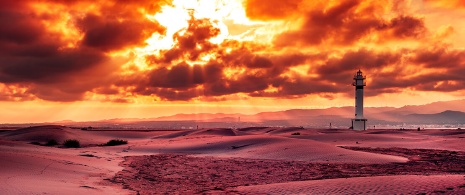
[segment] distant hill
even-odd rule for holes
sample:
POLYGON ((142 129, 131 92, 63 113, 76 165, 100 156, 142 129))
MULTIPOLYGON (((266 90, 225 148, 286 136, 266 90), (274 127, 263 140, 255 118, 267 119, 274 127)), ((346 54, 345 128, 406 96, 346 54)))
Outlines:
POLYGON ((465 112, 447 110, 439 113, 433 114, 410 114, 406 116, 404 116, 404 122, 420 124, 455 124, 459 123, 461 124, 465 123, 465 112))
POLYGON ((178 114, 170 116, 166 116, 154 118, 151 120, 162 121, 182 120, 198 120, 202 121, 215 120, 222 118, 229 120, 234 119, 238 120, 239 117, 249 116, 248 115, 240 114, 234 114, 214 113, 199 113, 197 114, 178 114))
MULTIPOLYGON (((265 112, 249 115, 236 113, 232 114, 222 113, 197 113, 189 114, 183 113, 170 116, 166 116, 154 118, 126 118, 84 122, 75 122, 68 120, 52 123, 42 123, 45 124, 53 124, 83 126, 101 126, 115 128, 175 128, 197 128, 197 126, 206 127, 235 127, 258 126, 300 126, 322 128, 329 127, 330 123, 332 127, 347 128, 350 124, 350 119, 354 117, 354 107, 349 106, 345 107, 335 107, 323 109, 293 109, 281 111, 269 112, 265 112)), ((364 113, 369 125, 392 125, 396 126, 411 125, 424 125, 465 124, 465 100, 456 100, 454 101, 448 101, 436 102, 424 105, 406 106, 400 108, 390 107, 369 107, 364 109, 364 113)))
POLYGON ((406 106, 396 109, 396 112, 412 113, 421 114, 430 114, 442 112, 448 110, 453 110, 458 111, 465 112, 465 99, 461 99, 463 100, 444 101, 434 102, 429 104, 421 105, 410 105, 406 106))
MULTIPOLYGON (((153 119, 158 121, 162 120, 171 121, 176 120, 182 121, 191 120, 207 122, 235 122, 239 121, 239 116, 241 122, 259 122, 263 123, 270 122, 283 121, 283 124, 310 125, 327 125, 332 121, 338 123, 346 121, 350 121, 354 114, 354 107, 334 107, 323 109, 295 109, 271 112, 263 112, 252 115, 215 113, 217 114, 202 113, 200 114, 181 114, 153 119)), ((430 104, 414 106, 405 106, 400 108, 390 107, 369 107, 364 109, 365 116, 369 119, 370 123, 389 124, 393 125, 398 124, 428 124, 465 123, 465 100, 455 100, 457 101, 435 102, 430 104)))

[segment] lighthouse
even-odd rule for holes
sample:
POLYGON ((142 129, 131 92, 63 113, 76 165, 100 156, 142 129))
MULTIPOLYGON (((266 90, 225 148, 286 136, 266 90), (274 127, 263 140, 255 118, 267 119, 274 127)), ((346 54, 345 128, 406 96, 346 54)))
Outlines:
POLYGON ((354 81, 351 85, 355 86, 355 117, 352 121, 352 128, 355 130, 366 130, 366 123, 367 119, 364 118, 363 111, 363 104, 364 86, 366 86, 366 82, 365 81, 366 77, 364 76, 363 75, 361 70, 359 70, 354 76, 354 81))

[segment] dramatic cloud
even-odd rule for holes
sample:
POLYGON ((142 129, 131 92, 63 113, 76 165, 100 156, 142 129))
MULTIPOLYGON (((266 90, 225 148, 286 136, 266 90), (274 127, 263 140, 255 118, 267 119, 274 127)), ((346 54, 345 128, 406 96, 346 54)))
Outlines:
MULTIPOLYGON (((406 16, 400 15, 388 20, 384 19, 376 13, 377 9, 375 4, 368 8, 361 5, 361 1, 345 1, 331 7, 317 7, 304 13, 303 18, 303 22, 299 29, 282 33, 276 37, 275 42, 276 46, 294 46, 326 44, 345 45, 353 44, 358 41, 364 38, 369 38, 373 36, 378 36, 381 40, 397 39, 416 38, 422 35, 425 31, 424 22, 420 19, 413 16, 406 16)), ((372 38, 366 40, 373 41, 372 38)))
POLYGON ((219 101, 237 98, 248 99, 267 97, 289 99, 313 95, 328 99, 353 96, 351 84, 353 75, 360 68, 368 77, 367 96, 376 96, 387 93, 394 94, 407 90, 416 91, 454 92, 463 90, 465 82, 465 50, 454 45, 453 38, 464 27, 452 22, 442 23, 420 9, 426 7, 441 10, 462 9, 463 5, 458 0, 449 5, 444 1, 388 1, 360 0, 338 1, 261 1, 255 0, 223 2, 199 1, 188 3, 179 0, 169 1, 114 1, 97 2, 88 0, 78 1, 0 1, 0 55, 0 101, 26 101, 36 99, 51 101, 65 101, 92 100, 125 103, 137 102, 138 98, 147 98, 158 101, 219 101))
POLYGON ((270 0, 265 3, 259 0, 248 0, 244 2, 245 6, 245 10, 248 17, 254 20, 270 20, 283 19, 287 18, 292 15, 298 13, 299 5, 303 2, 300 0, 290 0, 292 1, 284 0, 270 0))
POLYGON ((191 18, 188 22, 188 27, 182 31, 176 32, 173 36, 173 38, 176 43, 171 49, 163 51, 163 55, 158 58, 158 56, 149 56, 148 58, 154 63, 170 63, 174 60, 183 59, 193 60, 192 61, 198 60, 201 55, 217 47, 217 46, 210 42, 208 40, 219 35, 220 32, 219 29, 213 27, 210 21, 206 19, 195 19, 192 15, 191 18))
POLYGON ((125 63, 123 59, 111 58, 106 52, 144 44, 146 39, 154 33, 163 33, 164 29, 157 23, 146 18, 144 14, 151 12, 155 12, 160 8, 152 7, 150 1, 139 1, 122 6, 121 2, 112 2, 108 1, 104 4, 98 4, 93 1, 19 1, 15 3, 10 1, 1 1, 0 6, 0 56, 0 82, 8 84, 20 83, 29 86, 27 92, 36 96, 41 99, 56 101, 72 101, 84 98, 84 94, 91 89, 100 85, 110 76, 118 73, 120 64, 125 63), (141 4, 146 12, 140 12, 141 4))
POLYGON ((455 9, 457 8, 461 8, 461 9, 465 8, 465 2, 461 0, 422 0, 427 3, 432 4, 435 6, 449 8, 455 9))
POLYGON ((82 43, 86 46, 97 48, 105 51, 121 49, 130 46, 139 45, 143 43, 146 39, 150 37, 153 32, 162 32, 162 28, 158 25, 150 21, 138 21, 129 19, 125 21, 120 21, 116 18, 105 18, 92 14, 88 14, 77 22, 79 28, 85 33, 82 43))

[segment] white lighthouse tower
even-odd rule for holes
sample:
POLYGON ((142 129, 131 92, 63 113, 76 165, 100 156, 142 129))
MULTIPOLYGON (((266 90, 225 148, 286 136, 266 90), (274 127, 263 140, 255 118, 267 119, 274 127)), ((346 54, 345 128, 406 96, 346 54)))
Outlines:
POLYGON ((366 123, 367 119, 364 118, 363 113, 363 98, 364 94, 363 89, 366 84, 365 79, 367 78, 364 76, 360 70, 354 75, 354 81, 352 85, 355 86, 355 117, 352 121, 352 128, 355 130, 366 130, 366 123))

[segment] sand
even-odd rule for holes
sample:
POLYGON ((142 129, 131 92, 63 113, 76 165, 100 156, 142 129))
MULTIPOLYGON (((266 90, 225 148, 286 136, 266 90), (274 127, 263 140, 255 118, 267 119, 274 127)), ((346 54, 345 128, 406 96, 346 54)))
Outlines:
POLYGON ((227 194, 341 194, 369 193, 373 194, 418 193, 438 193, 463 194, 465 187, 465 168, 459 163, 465 161, 464 130, 371 130, 362 132, 346 130, 323 130, 291 128, 200 129, 196 130, 161 131, 104 131, 92 130, 86 131, 60 126, 41 126, 0 132, 0 193, 5 194, 122 194, 204 193, 227 194), (42 146, 52 139, 61 144, 68 139, 78 139, 83 148, 64 148, 60 146, 42 146), (98 146, 111 139, 121 139, 128 140, 129 144, 118 146, 98 146))
POLYGON ((311 194, 424 194, 465 194, 464 177, 460 175, 434 175, 430 176, 418 175, 402 175, 400 176, 386 176, 364 177, 345 178, 307 181, 301 181, 262 185, 250 186, 242 186, 237 188, 236 191, 241 194, 307 194, 311 191, 311 194))

